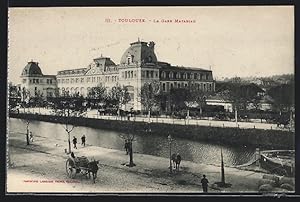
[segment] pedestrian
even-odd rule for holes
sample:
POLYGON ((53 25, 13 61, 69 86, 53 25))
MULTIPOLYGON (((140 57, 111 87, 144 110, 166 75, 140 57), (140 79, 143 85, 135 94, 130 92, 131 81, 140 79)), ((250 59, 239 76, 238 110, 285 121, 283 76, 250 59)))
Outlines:
POLYGON ((129 151, 128 145, 129 147, 128 142, 128 140, 125 140, 125 145, 124 146, 126 153, 127 156, 128 154, 128 149, 129 151))
POLYGON ((81 138, 82 143, 80 144, 83 145, 85 147, 86 138, 84 134, 81 138))
POLYGON ((77 149, 77 145, 76 147, 77 141, 77 139, 74 135, 73 138, 73 144, 75 149, 77 149))
POLYGON ((202 189, 203 187, 203 192, 206 193, 208 192, 208 184, 209 182, 207 178, 206 179, 206 175, 203 175, 203 178, 201 179, 202 189))
POLYGON ((30 132, 30 136, 28 137, 30 137, 30 141, 33 142, 33 136, 32 132, 30 132))

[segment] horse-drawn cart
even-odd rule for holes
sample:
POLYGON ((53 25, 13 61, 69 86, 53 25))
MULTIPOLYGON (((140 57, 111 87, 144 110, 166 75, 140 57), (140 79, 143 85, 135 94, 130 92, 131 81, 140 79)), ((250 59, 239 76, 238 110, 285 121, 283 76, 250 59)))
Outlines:
POLYGON ((66 171, 67 175, 71 178, 75 178, 76 174, 80 173, 88 178, 90 178, 90 173, 92 173, 93 180, 95 183, 95 179, 97 178, 98 165, 97 164, 98 162, 94 160, 93 161, 89 161, 87 157, 83 156, 82 157, 78 157, 74 158, 69 157, 66 162, 66 171))

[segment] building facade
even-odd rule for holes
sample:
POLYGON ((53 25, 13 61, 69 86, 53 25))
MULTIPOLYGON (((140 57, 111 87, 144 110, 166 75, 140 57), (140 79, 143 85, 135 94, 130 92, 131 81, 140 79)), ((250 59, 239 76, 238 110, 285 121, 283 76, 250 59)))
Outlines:
POLYGON ((174 66, 166 62, 159 62, 154 50, 155 44, 154 42, 143 42, 138 40, 138 41, 131 43, 129 47, 125 51, 122 56, 119 64, 114 63, 110 58, 102 56, 93 60, 87 67, 82 68, 58 71, 56 77, 58 90, 60 95, 72 95, 77 94, 86 97, 91 89, 97 85, 101 85, 109 89, 117 85, 126 86, 129 92, 131 100, 126 107, 128 109, 141 110, 143 109, 140 96, 142 86, 146 83, 149 83, 155 81, 160 83, 160 89, 164 92, 168 92, 173 88, 181 88, 192 87, 200 89, 204 91, 215 91, 215 82, 213 78, 212 71, 200 68, 190 67, 174 66))
POLYGON ((48 97, 54 97, 57 89, 56 76, 54 75, 44 75, 41 70, 38 63, 39 62, 35 62, 31 61, 25 66, 22 72, 21 77, 21 83, 20 87, 22 92, 22 98, 23 100, 27 99, 31 97, 42 97, 44 100, 48 97), (24 99, 25 93, 27 98, 25 98, 24 99), (26 94, 25 92, 26 89, 26 94))

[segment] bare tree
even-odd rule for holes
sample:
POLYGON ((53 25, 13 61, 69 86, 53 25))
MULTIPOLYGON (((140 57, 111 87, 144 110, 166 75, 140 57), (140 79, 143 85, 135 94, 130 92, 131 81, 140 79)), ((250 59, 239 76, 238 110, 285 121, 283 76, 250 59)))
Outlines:
POLYGON ((136 166, 135 165, 133 161, 133 147, 132 142, 135 141, 135 135, 128 132, 127 132, 123 134, 119 134, 120 138, 124 139, 123 140, 128 142, 129 159, 129 164, 126 165, 130 167, 136 166))
POLYGON ((70 135, 73 130, 75 127, 75 125, 71 124, 70 121, 71 117, 75 116, 74 115, 74 111, 70 109, 70 103, 68 102, 66 102, 62 105, 64 106, 63 110, 63 114, 62 114, 65 118, 65 122, 64 126, 63 126, 68 135, 68 153, 71 153, 71 144, 70 135))

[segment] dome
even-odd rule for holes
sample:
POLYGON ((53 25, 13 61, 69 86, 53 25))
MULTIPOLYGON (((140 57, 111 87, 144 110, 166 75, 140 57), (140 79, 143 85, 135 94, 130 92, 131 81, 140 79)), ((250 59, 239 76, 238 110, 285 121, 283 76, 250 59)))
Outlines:
POLYGON ((157 58, 154 52, 154 42, 150 42, 150 43, 138 41, 137 42, 131 43, 129 48, 125 51, 121 59, 120 64, 122 65, 129 64, 134 63, 132 64, 139 63, 157 63, 157 58))
POLYGON ((36 62, 30 61, 32 62, 28 62, 28 63, 24 68, 22 72, 22 76, 36 76, 41 75, 41 76, 43 75, 41 70, 39 66, 38 67, 38 62, 36 62))

